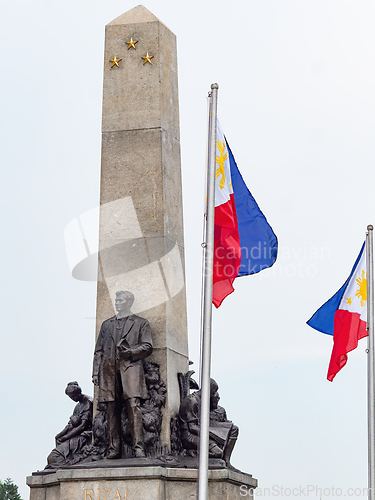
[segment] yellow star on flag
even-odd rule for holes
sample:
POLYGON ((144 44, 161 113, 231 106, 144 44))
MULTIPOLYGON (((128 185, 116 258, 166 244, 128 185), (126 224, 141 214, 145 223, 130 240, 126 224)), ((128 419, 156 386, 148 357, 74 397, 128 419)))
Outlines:
POLYGON ((112 68, 116 65, 118 68, 119 66, 118 62, 119 63, 122 59, 120 58, 121 59, 117 59, 117 56, 114 56, 114 59, 109 61, 113 63, 111 67, 112 68))
POLYGON ((351 297, 347 298, 346 299, 346 303, 350 305, 352 304, 352 302, 351 297))
POLYGON ((147 63, 148 61, 151 65, 152 64, 151 59, 155 56, 150 56, 148 53, 148 51, 145 57, 141 56, 142 59, 144 59, 144 61, 143 65, 147 63))
POLYGON ((124 43, 128 44, 128 51, 132 46, 135 50, 135 47, 136 49, 135 44, 138 43, 138 40, 133 41, 135 40, 132 39, 132 36, 130 42, 126 42, 124 43))

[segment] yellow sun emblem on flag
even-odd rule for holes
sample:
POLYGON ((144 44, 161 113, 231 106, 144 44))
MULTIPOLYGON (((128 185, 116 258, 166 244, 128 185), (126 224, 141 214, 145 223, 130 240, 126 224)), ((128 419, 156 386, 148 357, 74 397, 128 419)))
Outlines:
POLYGON ((365 306, 364 305, 364 302, 367 301, 367 275, 364 270, 362 270, 361 277, 357 278, 356 281, 359 287, 359 288, 356 292, 356 296, 361 299, 360 300, 361 307, 365 306))
POLYGON ((222 144, 220 141, 217 141, 217 147, 220 153, 220 156, 216 155, 216 161, 219 165, 219 166, 215 171, 215 181, 220 175, 222 176, 220 181, 219 184, 220 189, 224 189, 226 179, 225 175, 224 162, 228 159, 228 155, 227 151, 224 155, 224 152, 226 147, 225 142, 224 140, 222 144))

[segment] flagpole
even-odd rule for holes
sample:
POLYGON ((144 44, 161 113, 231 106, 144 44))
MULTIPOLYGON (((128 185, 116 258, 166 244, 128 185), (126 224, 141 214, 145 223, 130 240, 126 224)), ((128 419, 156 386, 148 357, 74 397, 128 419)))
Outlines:
POLYGON ((205 276, 206 248, 206 236, 207 214, 208 192, 208 174, 210 138, 211 109, 212 92, 210 91, 207 98, 208 106, 207 115, 208 135, 206 145, 205 179, 204 190, 203 215, 202 248, 202 267, 201 271, 202 275, 201 292, 201 303, 200 340, 200 346, 199 369, 199 384, 201 388, 202 377, 201 368, 202 370, 203 336, 204 310, 204 298, 205 276))
POLYGON ((207 205, 205 251, 205 262, 204 271, 205 275, 204 286, 203 309, 203 323, 201 369, 201 402, 200 425, 199 458, 198 485, 198 500, 208 500, 208 469, 209 447, 209 426, 210 404, 210 379, 211 357, 211 337, 212 315, 213 275, 214 249, 214 222, 215 200, 215 177, 216 155, 216 136, 218 84, 215 83, 211 85, 212 94, 211 97, 211 112, 209 132, 209 155, 207 179, 207 205))
POLYGON ((373 226, 368 224, 366 237, 367 265, 367 319, 368 341, 368 500, 375 500, 375 404, 374 381, 375 372, 374 367, 375 352, 374 333, 374 280, 373 257, 373 226))

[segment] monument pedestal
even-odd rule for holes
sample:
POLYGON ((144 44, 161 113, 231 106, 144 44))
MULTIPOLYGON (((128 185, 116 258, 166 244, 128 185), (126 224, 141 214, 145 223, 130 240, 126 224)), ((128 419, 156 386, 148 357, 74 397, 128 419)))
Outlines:
MULTIPOLYGON (((145 467, 128 467, 104 468, 98 467, 85 469, 81 468, 60 469, 55 472, 41 475, 37 473, 27 478, 27 483, 30 488, 30 500, 173 500, 195 500, 197 496, 198 469, 178 468, 163 466, 147 466, 145 467)), ((257 487, 257 480, 250 475, 225 468, 209 470, 209 500, 239 500, 250 494, 250 490, 257 487)))

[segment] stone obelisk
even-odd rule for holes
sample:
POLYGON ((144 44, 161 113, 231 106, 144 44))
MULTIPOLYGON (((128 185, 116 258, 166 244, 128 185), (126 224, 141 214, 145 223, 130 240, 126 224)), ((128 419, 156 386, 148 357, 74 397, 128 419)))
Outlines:
POLYGON ((136 296, 132 312, 149 320, 153 336, 154 350, 150 360, 159 363, 161 377, 168 389, 161 436, 161 446, 170 446, 170 418, 176 415, 179 405, 179 393, 177 372, 188 372, 188 351, 184 262, 184 246, 180 155, 176 36, 144 6, 139 5, 109 23, 106 27, 105 39, 100 206, 99 255, 99 276, 97 294, 96 334, 104 320, 114 315, 115 291, 129 290, 136 296))

